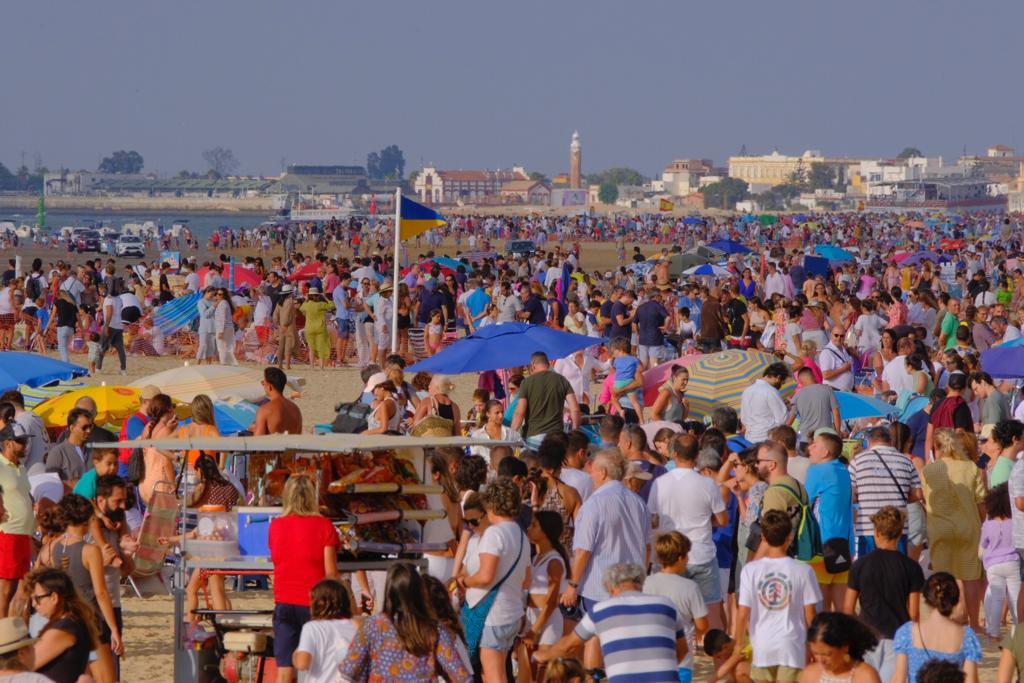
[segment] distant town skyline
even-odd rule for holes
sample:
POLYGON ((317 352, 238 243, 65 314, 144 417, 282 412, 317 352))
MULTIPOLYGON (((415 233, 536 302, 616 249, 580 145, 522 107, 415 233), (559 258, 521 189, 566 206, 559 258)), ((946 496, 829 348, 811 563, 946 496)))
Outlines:
POLYGON ((731 3, 577 2, 494 5, 455 0, 427 5, 388 1, 354 4, 323 0, 267 5, 237 1, 152 6, 116 0, 101 5, 16 3, 4 8, 6 32, 0 159, 11 171, 25 164, 92 169, 115 150, 137 150, 148 172, 204 171, 202 151, 219 145, 234 150, 241 174, 277 175, 285 163, 365 165, 367 153, 395 143, 405 152, 407 174, 428 163, 445 169, 510 168, 514 163, 551 175, 569 172, 569 142, 578 129, 583 147, 583 174, 623 165, 653 177, 675 158, 707 158, 722 166, 745 145, 749 154, 821 152, 831 157, 888 157, 908 146, 951 159, 1001 143, 1019 148, 1020 61, 1014 48, 1024 6, 1011 0, 966 4, 937 0, 843 4, 796 0, 778 3, 737 0, 731 3))

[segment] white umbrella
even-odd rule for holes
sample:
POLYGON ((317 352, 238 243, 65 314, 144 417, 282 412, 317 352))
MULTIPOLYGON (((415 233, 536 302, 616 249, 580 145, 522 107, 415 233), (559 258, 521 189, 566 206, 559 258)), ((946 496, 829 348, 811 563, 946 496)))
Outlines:
MULTIPOLYGON (((177 400, 185 402, 191 401, 196 395, 205 394, 211 398, 227 401, 240 400, 258 402, 266 396, 261 384, 262 371, 243 367, 216 365, 190 365, 186 363, 184 367, 171 369, 148 376, 133 382, 132 386, 139 387, 153 385, 177 400)), ((305 384, 305 379, 289 376, 288 381, 291 388, 297 391, 305 384)))

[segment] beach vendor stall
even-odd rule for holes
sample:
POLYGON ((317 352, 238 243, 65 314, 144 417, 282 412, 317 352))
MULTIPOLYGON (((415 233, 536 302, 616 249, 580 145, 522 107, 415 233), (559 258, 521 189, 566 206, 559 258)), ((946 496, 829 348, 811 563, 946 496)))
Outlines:
MULTIPOLYGON (((442 487, 422 484, 430 480, 425 461, 425 449, 499 444, 495 441, 456 437, 423 437, 347 434, 282 435, 133 440, 117 444, 124 448, 155 448, 168 451, 192 450, 269 455, 274 465, 261 483, 268 496, 280 495, 288 477, 309 476, 316 486, 320 511, 333 525, 338 535, 337 568, 340 573, 384 571, 400 560, 425 564, 422 553, 444 549, 444 544, 424 542, 423 524, 446 516, 443 509, 431 509, 427 495, 440 493, 442 487)), ((190 570, 229 574, 271 574, 274 568, 269 549, 268 529, 272 520, 281 514, 281 507, 244 508, 233 510, 198 510, 193 532, 185 535, 181 551, 174 554, 175 657, 175 681, 212 681, 222 674, 230 680, 272 681, 276 668, 268 648, 272 612, 257 610, 196 610, 195 614, 211 624, 217 636, 206 643, 197 643, 185 622, 184 598, 190 570)), ((155 540, 168 534, 166 529, 148 529, 144 524, 139 544, 162 561, 169 551, 155 540)), ((175 531, 185 532, 187 489, 173 515, 175 531)), ((155 524, 167 525, 168 516, 152 515, 155 524)))

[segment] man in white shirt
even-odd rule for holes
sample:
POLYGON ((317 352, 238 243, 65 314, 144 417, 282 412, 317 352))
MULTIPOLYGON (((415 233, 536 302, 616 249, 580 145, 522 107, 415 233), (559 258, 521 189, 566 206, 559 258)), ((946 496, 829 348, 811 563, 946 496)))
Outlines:
POLYGON ((121 311, 122 305, 120 297, 116 292, 109 292, 105 281, 101 281, 98 285, 98 291, 103 298, 102 302, 103 320, 103 329, 100 355, 96 363, 96 371, 102 371, 103 361, 107 351, 112 347, 117 350, 121 374, 126 374, 126 356, 123 337, 123 323, 121 317, 121 311))
POLYGON ((745 439, 755 443, 765 440, 769 431, 776 426, 784 424, 788 413, 788 410, 778 391, 789 376, 788 366, 781 362, 770 364, 765 370, 763 376, 745 389, 742 395, 740 415, 744 428, 745 439))
POLYGON ((768 262, 768 272, 765 278, 764 290, 765 300, 770 299, 773 294, 785 295, 786 287, 786 281, 784 275, 778 271, 777 265, 773 262, 768 262))
POLYGON ((992 318, 991 327, 996 334, 999 340, 999 344, 1003 344, 1012 341, 1021 337, 1021 330, 1015 326, 1009 323, 1008 319, 1002 315, 997 315, 992 318))
POLYGON ((186 291, 191 294, 199 291, 200 285, 200 279, 197 273, 195 272, 190 263, 187 263, 182 267, 186 270, 187 274, 185 278, 186 291))
POLYGON ((655 479, 650 490, 648 506, 656 522, 656 532, 663 533, 673 530, 681 531, 691 542, 688 566, 683 576, 697 582, 708 611, 711 628, 722 628, 720 604, 723 598, 714 542, 711 527, 728 525, 729 517, 716 482, 699 474, 695 467, 699 448, 697 438, 690 434, 678 434, 671 442, 670 450, 676 464, 676 468, 655 479))
POLYGON ((888 362, 883 369, 882 376, 883 389, 894 391, 898 393, 905 392, 914 392, 914 380, 912 375, 906 370, 905 358, 913 352, 913 343, 909 338, 903 337, 897 344, 898 355, 888 362))
POLYGON ((554 371, 567 379, 572 387, 580 405, 590 405, 590 386, 592 373, 595 368, 595 364, 592 358, 584 350, 580 350, 567 357, 557 360, 553 367, 554 371))
POLYGON ((840 391, 851 391, 854 386, 854 376, 852 370, 852 360, 843 343, 845 329, 840 326, 834 326, 830 334, 830 340, 818 354, 818 363, 823 375, 823 383, 840 391))

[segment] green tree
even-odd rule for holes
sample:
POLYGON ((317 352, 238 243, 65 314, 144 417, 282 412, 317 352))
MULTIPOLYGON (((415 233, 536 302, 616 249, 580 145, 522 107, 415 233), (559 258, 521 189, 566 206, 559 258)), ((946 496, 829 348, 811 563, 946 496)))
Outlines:
POLYGON ((206 163, 209 170, 213 172, 217 178, 223 177, 234 173, 240 165, 232 150, 221 146, 216 147, 203 151, 202 158, 206 163))
POLYGON ((749 195, 748 183, 738 178, 727 177, 718 182, 707 185, 703 190, 705 205, 710 208, 732 209, 737 202, 745 200, 749 195))
POLYGON ((645 178, 640 172, 630 168, 624 167, 615 167, 596 173, 585 176, 587 183, 592 184, 602 185, 606 183, 611 183, 617 185, 641 185, 645 183, 645 178))
POLYGON ((812 189, 831 189, 835 188, 838 180, 835 168, 827 164, 819 162, 812 162, 808 179, 809 184, 812 189))
POLYGON ((546 175, 540 172, 536 171, 531 171, 528 175, 529 179, 533 181, 547 181, 548 179, 546 175))
POLYGON ((396 145, 390 145, 377 152, 372 152, 367 155, 366 171, 369 178, 377 180, 390 179, 399 179, 404 177, 405 160, 403 151, 396 145))
POLYGON ((915 157, 922 157, 925 155, 918 148, 914 147, 906 147, 897 155, 897 159, 905 159, 915 157))
POLYGON ((618 186, 614 183, 606 181, 606 182, 601 183, 599 190, 598 197, 601 203, 606 204, 614 204, 618 198, 618 186))
POLYGON ((114 152, 109 156, 102 159, 99 165, 98 170, 103 173, 122 174, 135 174, 140 173, 144 165, 143 157, 137 152, 133 150, 130 151, 120 150, 114 152))

